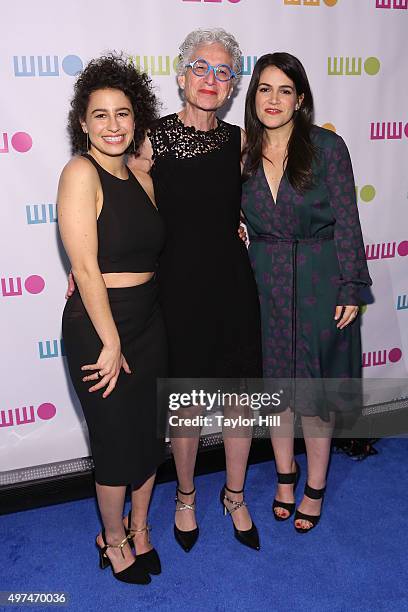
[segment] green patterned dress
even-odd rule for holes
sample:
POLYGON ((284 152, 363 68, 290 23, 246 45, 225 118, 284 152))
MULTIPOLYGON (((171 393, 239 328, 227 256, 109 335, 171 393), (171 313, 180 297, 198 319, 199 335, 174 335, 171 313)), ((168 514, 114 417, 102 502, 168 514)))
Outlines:
MULTIPOLYGON (((261 162, 256 173, 244 183, 242 207, 246 220, 250 242, 249 253, 257 284, 261 307, 264 377, 271 378, 334 379, 357 378, 361 376, 360 316, 342 330, 337 329, 334 317, 336 305, 358 305, 360 288, 372 284, 368 271, 356 202, 355 187, 350 157, 343 139, 333 132, 314 126, 311 135, 313 143, 318 147, 319 155, 313 169, 314 187, 302 194, 294 190, 284 174, 279 187, 276 203, 274 201, 261 162)), ((308 403, 301 413, 307 415, 318 415, 327 421, 329 408, 326 402, 308 403)), ((347 403, 342 402, 341 407, 347 410, 347 403)))

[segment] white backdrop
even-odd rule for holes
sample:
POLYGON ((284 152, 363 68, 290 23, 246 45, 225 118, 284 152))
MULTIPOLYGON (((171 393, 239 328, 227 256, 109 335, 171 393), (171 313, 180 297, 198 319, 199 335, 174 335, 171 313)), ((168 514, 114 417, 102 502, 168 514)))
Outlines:
POLYGON ((255 59, 264 53, 279 50, 292 52, 302 60, 309 76, 316 101, 316 124, 330 126, 345 138, 350 150, 354 167, 360 214, 374 286, 374 302, 368 304, 363 317, 364 375, 370 377, 406 377, 408 359, 408 206, 408 90, 405 71, 408 54, 408 0, 114 0, 72 0, 62 3, 51 0, 21 0, 17 3, 1 2, 0 81, 1 85, 0 142, 1 217, 0 270, 1 395, 0 412, 0 472, 89 455, 80 409, 67 380, 66 365, 61 344, 61 320, 66 282, 63 253, 58 238, 55 203, 58 175, 70 156, 65 122, 75 74, 88 60, 108 50, 122 50, 132 55, 153 78, 163 105, 163 114, 181 109, 173 64, 181 40, 194 28, 221 26, 235 34, 242 47, 244 72, 238 93, 226 115, 227 121, 243 125, 244 97, 255 59))

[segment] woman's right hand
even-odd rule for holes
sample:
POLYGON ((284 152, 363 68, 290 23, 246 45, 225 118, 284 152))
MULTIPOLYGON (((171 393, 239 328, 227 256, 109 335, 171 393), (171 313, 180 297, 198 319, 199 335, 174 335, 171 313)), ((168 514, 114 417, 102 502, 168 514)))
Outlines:
POLYGON ((127 374, 132 374, 127 362, 121 351, 120 345, 113 347, 104 346, 96 363, 82 366, 81 371, 95 371, 81 379, 85 382, 94 381, 100 381, 93 386, 89 388, 89 392, 95 392, 107 386, 102 395, 103 398, 108 397, 115 387, 122 367, 127 374))
POLYGON ((70 296, 71 297, 75 290, 75 283, 72 271, 70 271, 68 277, 68 285, 65 297, 67 300, 70 296))

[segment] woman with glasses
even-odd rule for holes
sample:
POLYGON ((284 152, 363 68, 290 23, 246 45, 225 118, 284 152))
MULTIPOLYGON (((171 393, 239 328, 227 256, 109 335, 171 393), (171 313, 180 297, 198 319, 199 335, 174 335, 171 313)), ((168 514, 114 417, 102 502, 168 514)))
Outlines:
MULTIPOLYGON (((170 376, 174 378, 233 378, 261 376, 261 346, 258 296, 245 245, 238 235, 241 191, 241 129, 219 119, 216 114, 230 99, 241 64, 241 52, 235 38, 220 28, 190 32, 181 46, 177 80, 185 101, 181 111, 159 119, 138 156, 129 166, 151 168, 158 208, 166 224, 166 243, 159 265, 159 282, 161 301, 169 340, 170 376)), ((195 516, 195 491, 193 479, 200 432, 183 436, 172 430, 172 447, 178 478, 174 532, 177 541, 185 551, 189 551, 198 539, 198 528, 195 516)), ((239 437, 224 436, 227 469, 226 484, 221 493, 222 505, 232 516, 235 535, 240 542, 259 550, 258 533, 245 506, 243 488, 251 437, 250 430, 239 437)))

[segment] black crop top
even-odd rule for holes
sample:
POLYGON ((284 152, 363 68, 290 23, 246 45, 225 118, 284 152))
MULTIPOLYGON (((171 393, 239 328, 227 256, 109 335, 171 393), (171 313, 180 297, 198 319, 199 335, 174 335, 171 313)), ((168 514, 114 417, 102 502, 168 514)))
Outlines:
POLYGON ((128 179, 119 179, 101 167, 92 156, 85 154, 84 156, 93 164, 98 173, 103 193, 103 205, 97 223, 98 247, 98 262, 101 273, 140 272, 151 272, 155 270, 160 252, 164 244, 164 223, 159 213, 144 190, 130 170, 128 179))

